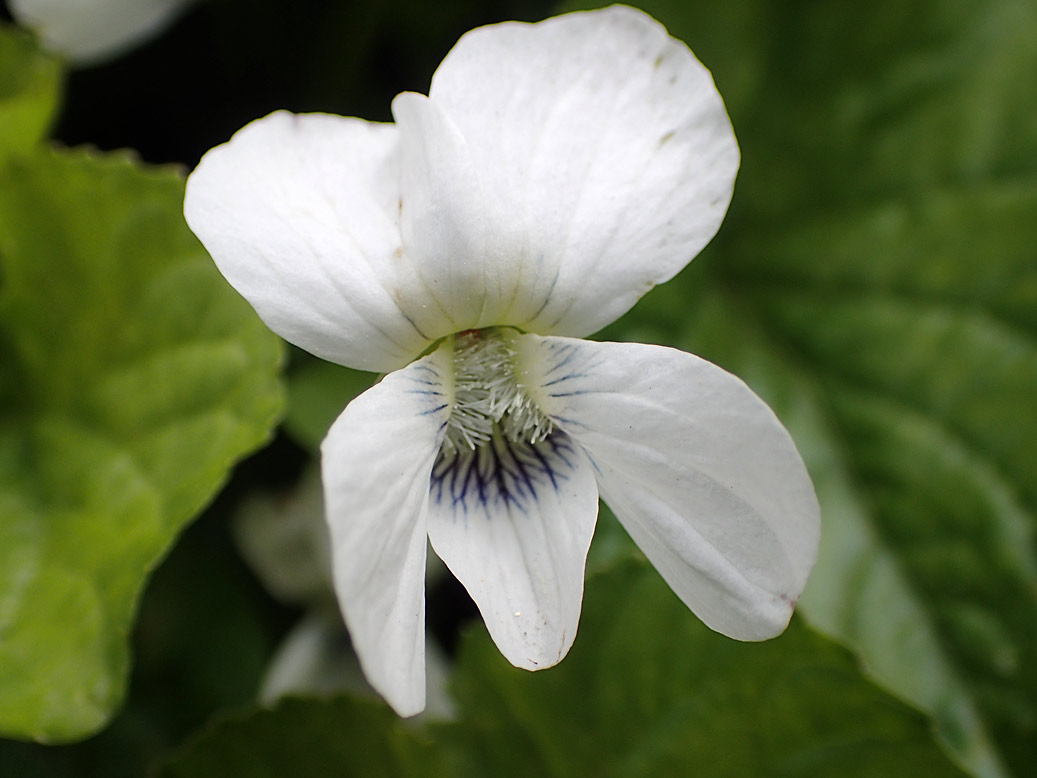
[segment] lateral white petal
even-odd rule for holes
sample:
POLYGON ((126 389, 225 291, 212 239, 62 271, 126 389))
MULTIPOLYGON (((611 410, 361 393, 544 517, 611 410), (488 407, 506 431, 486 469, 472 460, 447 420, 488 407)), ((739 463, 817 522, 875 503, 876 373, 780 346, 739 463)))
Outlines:
POLYGON ((517 667, 534 670, 552 666, 566 655, 576 634, 582 601, 585 561, 597 517, 598 495, 590 465, 583 453, 562 432, 534 445, 510 443, 500 435, 479 449, 440 459, 434 468, 429 509, 429 537, 435 551, 467 589, 480 610, 490 634, 504 656, 517 667))
POLYGON ((331 428, 322 446, 322 469, 326 512, 331 538, 335 590, 361 664, 370 682, 402 716, 420 713, 425 703, 424 628, 424 586, 426 547, 426 522, 430 475, 449 412, 449 364, 438 351, 388 376, 350 403, 331 428))
POLYGON ((403 252, 396 216, 398 207, 398 133, 395 126, 321 114, 295 115, 281 111, 250 123, 226 143, 208 152, 186 182, 185 217, 231 285, 251 303, 269 327, 287 340, 323 358, 355 368, 383 372, 403 366, 432 342, 401 312, 394 291, 395 266, 403 252))
POLYGON ((164 28, 190 0, 10 0, 9 7, 12 14, 21 24, 37 30, 44 45, 50 50, 60 54, 77 64, 84 65, 95 64, 114 57, 142 42, 164 28))
POLYGON ((819 510, 809 476, 790 437, 771 410, 739 379, 696 356, 672 349, 639 344, 603 343, 528 335, 518 339, 531 393, 544 411, 584 449, 595 466, 601 495, 678 596, 711 628, 738 639, 760 641, 783 631, 816 557, 820 527, 819 510))
POLYGON ((709 73, 682 42, 669 37, 665 29, 648 15, 629 7, 615 6, 603 10, 568 14, 536 24, 508 23, 479 28, 464 35, 435 72, 429 96, 465 138, 478 179, 484 217, 499 251, 503 288, 521 290, 514 298, 502 295, 496 324, 512 324, 527 331, 580 336, 593 332, 618 317, 652 286, 672 277, 704 247, 718 229, 731 197, 739 156, 729 119, 709 73))

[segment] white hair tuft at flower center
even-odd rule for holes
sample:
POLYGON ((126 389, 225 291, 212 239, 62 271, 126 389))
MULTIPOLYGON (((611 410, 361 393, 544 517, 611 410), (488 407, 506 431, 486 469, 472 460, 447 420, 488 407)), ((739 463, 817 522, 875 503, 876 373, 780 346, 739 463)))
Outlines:
POLYGON ((450 415, 443 445, 443 455, 476 450, 497 437, 502 437, 510 443, 535 445, 549 436, 555 427, 527 393, 522 383, 523 368, 518 363, 519 352, 513 347, 514 331, 509 328, 488 328, 463 332, 450 337, 448 345, 453 351, 453 392, 450 415))

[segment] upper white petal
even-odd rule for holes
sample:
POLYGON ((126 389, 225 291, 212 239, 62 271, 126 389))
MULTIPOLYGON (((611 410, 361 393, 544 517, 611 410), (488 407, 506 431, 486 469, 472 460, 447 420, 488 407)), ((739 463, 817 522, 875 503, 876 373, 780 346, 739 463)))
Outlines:
MULTIPOLYGON (((604 10, 563 15, 537 24, 506 23, 473 30, 462 37, 435 72, 429 96, 465 143, 455 143, 455 158, 467 154, 477 180, 466 193, 449 182, 459 166, 450 163, 430 172, 441 180, 428 185, 443 199, 458 198, 460 206, 442 202, 437 210, 443 220, 470 213, 470 192, 478 192, 483 228, 492 236, 491 252, 463 260, 491 263, 481 324, 509 324, 540 333, 585 335, 616 319, 654 285, 670 278, 697 254, 718 230, 732 193, 739 153, 726 111, 710 75, 683 42, 670 38, 663 27, 641 11, 616 5, 604 10)), ((447 235, 460 231, 464 225, 434 230, 447 235)))
POLYGON ((482 320, 488 308, 491 316, 500 308, 493 301, 494 288, 486 283, 498 264, 491 253, 500 248, 485 217, 484 198, 474 171, 468 145, 450 119, 424 95, 403 92, 393 101, 393 114, 400 132, 400 187, 399 214, 404 253, 397 282, 402 307, 422 330, 434 338, 499 322, 482 320))
POLYGON ((322 446, 322 466, 326 511, 331 538, 335 589, 357 653, 369 681, 401 715, 413 715, 423 709, 425 702, 424 634, 424 591, 427 512, 430 474, 449 413, 449 361, 444 362, 442 352, 435 352, 390 375, 350 403, 332 426, 322 446))
POLYGON ((91 64, 116 56, 154 34, 171 21, 177 12, 192 0, 10 0, 9 5, 12 14, 21 24, 37 30, 45 47, 79 64, 91 64))
POLYGON ((603 343, 528 335, 519 339, 531 393, 550 417, 584 448, 597 470, 600 494, 676 593, 710 628, 742 640, 767 639, 784 629, 816 558, 820 527, 819 510, 810 479, 790 437, 771 410, 736 377, 686 352, 643 344, 603 343))
POLYGON ((250 302, 270 328, 289 341, 325 359, 360 369, 381 372, 400 367, 426 348, 430 341, 400 310, 396 292, 396 273, 403 251, 398 225, 398 133, 395 126, 321 114, 297 115, 279 111, 244 127, 228 142, 208 152, 188 180, 184 207, 187 220, 229 282, 250 302))
POLYGON ((518 667, 533 670, 552 666, 566 655, 576 634, 582 602, 585 562, 597 517, 598 499, 594 476, 585 455, 563 434, 559 433, 535 445, 509 443, 500 436, 474 452, 467 451, 455 459, 441 459, 434 469, 428 521, 429 537, 435 550, 476 601, 492 638, 506 658, 518 667))

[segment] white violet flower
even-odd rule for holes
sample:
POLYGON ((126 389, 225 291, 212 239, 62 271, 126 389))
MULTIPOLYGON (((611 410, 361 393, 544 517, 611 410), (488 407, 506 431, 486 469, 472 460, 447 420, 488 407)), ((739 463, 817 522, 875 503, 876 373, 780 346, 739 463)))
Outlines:
POLYGON ((601 496, 678 596, 712 629, 741 640, 763 640, 783 631, 816 557, 820 518, 812 485, 793 443, 771 410, 738 379, 701 358, 666 347, 582 340, 621 315, 655 284, 668 280, 698 253, 718 230, 732 193, 739 155, 728 117, 708 71, 655 20, 629 7, 617 6, 529 23, 504 23, 466 33, 436 70, 428 96, 405 92, 393 100, 394 125, 328 115, 273 114, 250 124, 205 156, 188 181, 185 215, 225 276, 277 334, 324 359, 387 376, 347 406, 322 443, 322 469, 337 596, 359 658, 370 681, 402 716, 424 708, 424 572, 427 541, 469 591, 499 649, 518 668, 541 669, 558 663, 574 642, 582 600, 584 568, 601 496))
POLYGON ((9 8, 15 19, 23 25, 37 31, 44 46, 78 65, 92 65, 114 58, 155 35, 172 22, 182 9, 193 0, 9 0, 9 8))

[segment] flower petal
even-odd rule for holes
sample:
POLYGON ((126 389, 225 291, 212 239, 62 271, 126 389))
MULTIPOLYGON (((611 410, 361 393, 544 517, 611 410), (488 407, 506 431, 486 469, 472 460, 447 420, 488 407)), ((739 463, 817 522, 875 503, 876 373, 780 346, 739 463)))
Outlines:
POLYGON ((326 511, 331 537, 335 589, 358 656, 370 682, 402 716, 417 714, 425 705, 424 630, 424 589, 429 478, 449 414, 449 357, 439 350, 388 376, 350 403, 331 428, 321 448, 326 511))
POLYGON ((622 343, 602 343, 527 335, 516 340, 531 395, 547 415, 585 450, 596 469, 601 495, 678 596, 711 628, 737 639, 760 641, 783 631, 816 557, 820 523, 819 510, 810 479, 790 437, 771 410, 737 378, 696 356, 664 347, 622 343))
POLYGON ((9 7, 12 14, 21 24, 37 30, 45 46, 81 65, 95 64, 114 57, 150 37, 167 25, 190 0, 10 0, 9 7))
POLYGON ((498 322, 483 320, 485 310, 492 315, 500 307, 488 298, 487 278, 500 263, 489 253, 501 249, 491 241, 484 215, 483 198, 476 179, 467 143, 444 113, 423 95, 408 92, 398 95, 393 102, 393 114, 400 132, 400 167, 401 173, 399 210, 404 256, 397 282, 402 306, 422 330, 434 338, 498 322))
POLYGON ((230 283, 250 302, 270 328, 289 341, 325 359, 360 369, 382 372, 398 368, 422 352, 431 342, 399 309, 394 291, 394 277, 402 248, 396 217, 398 205, 397 129, 391 125, 320 114, 296 115, 281 111, 247 125, 228 142, 208 152, 187 181, 185 218, 230 283))
POLYGON ((434 469, 428 521, 429 537, 435 550, 474 599, 497 646, 513 665, 532 670, 553 666, 565 656, 576 634, 582 600, 585 562, 597 516, 598 498, 591 466, 584 455, 561 431, 534 445, 510 442, 500 434, 476 451, 465 450, 453 456, 441 456, 434 469))
MULTIPOLYGON (((620 5, 602 10, 569 14, 535 24, 508 23, 479 28, 464 35, 435 73, 429 95, 465 139, 474 167, 485 227, 493 237, 496 251, 486 261, 498 263, 499 287, 519 293, 487 297, 496 310, 486 323, 509 324, 533 332, 583 336, 616 319, 651 287, 672 277, 704 247, 718 229, 731 197, 739 156, 731 125, 709 73, 682 42, 670 38, 662 26, 642 12, 620 5)), ((445 183, 439 188, 444 197, 455 194, 445 183)), ((452 172, 444 167, 439 177, 445 180, 452 172)))

